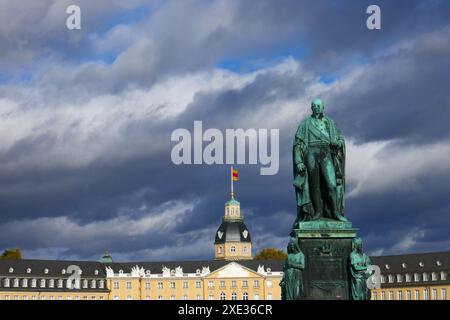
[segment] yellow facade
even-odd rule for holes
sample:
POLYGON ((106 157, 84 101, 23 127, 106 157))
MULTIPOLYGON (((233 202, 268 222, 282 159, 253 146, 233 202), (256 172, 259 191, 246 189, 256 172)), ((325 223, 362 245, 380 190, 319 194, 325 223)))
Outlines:
POLYGON ((431 285, 429 286, 423 286, 401 287, 386 287, 379 289, 375 289, 371 291, 371 299, 374 300, 449 300, 448 295, 450 291, 450 285, 431 285))
POLYGON ((212 272, 177 275, 172 272, 157 274, 134 273, 108 273, 107 284, 111 291, 107 299, 114 300, 281 300, 281 290, 279 284, 283 272, 271 272, 266 270, 258 272, 245 267, 236 262, 231 262, 212 272))
POLYGON ((26 291, 28 292, 15 291, 4 291, 0 292, 0 300, 108 300, 109 296, 108 293, 102 292, 85 292, 81 291, 75 292, 60 292, 50 291, 46 292, 38 291, 26 291))

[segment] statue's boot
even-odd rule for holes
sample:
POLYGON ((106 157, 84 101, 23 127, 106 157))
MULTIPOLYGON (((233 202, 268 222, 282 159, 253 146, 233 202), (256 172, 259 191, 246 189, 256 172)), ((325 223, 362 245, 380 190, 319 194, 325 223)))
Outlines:
POLYGON ((340 213, 336 213, 335 216, 338 221, 344 222, 348 222, 348 219, 341 214, 340 213))

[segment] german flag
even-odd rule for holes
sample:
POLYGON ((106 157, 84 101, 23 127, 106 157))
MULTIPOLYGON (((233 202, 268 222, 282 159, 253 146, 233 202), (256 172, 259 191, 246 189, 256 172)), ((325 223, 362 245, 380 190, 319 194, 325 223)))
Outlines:
POLYGON ((232 172, 232 177, 233 181, 238 181, 238 171, 237 169, 233 169, 232 172))

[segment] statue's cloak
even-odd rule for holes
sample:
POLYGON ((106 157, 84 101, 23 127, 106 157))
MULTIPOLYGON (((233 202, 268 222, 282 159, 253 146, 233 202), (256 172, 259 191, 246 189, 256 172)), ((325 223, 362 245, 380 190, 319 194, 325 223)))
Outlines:
MULTIPOLYGON (((298 164, 305 164, 304 160, 308 151, 309 137, 310 129, 316 130, 312 122, 312 117, 307 117, 298 127, 295 136, 293 147, 293 173, 294 179, 293 184, 296 190, 297 204, 297 217, 313 216, 313 209, 310 196, 307 170, 301 173, 297 169, 298 164)), ((331 118, 324 116, 326 120, 326 125, 329 135, 329 142, 340 143, 340 147, 336 148, 332 148, 333 161, 336 175, 337 189, 337 202, 338 210, 343 214, 344 204, 345 180, 345 143, 343 137, 340 132, 335 123, 331 118)))

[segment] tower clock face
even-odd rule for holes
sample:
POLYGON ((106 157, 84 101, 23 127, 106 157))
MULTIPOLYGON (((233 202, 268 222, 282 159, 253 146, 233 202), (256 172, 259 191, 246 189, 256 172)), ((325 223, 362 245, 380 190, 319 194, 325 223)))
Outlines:
POLYGON ((248 234, 248 231, 246 230, 244 230, 243 233, 244 238, 247 238, 248 234))

